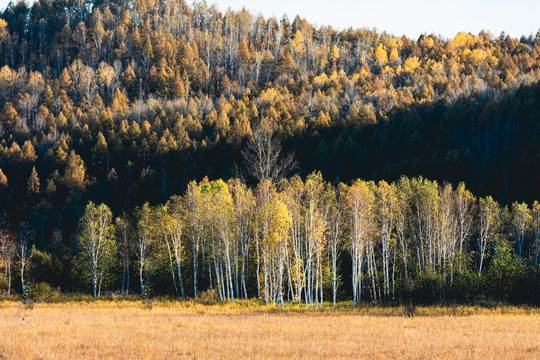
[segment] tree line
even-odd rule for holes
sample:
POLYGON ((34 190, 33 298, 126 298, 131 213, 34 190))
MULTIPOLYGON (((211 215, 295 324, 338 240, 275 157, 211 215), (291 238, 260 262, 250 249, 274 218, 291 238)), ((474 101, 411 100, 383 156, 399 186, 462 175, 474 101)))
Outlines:
MULTIPOLYGON (((159 291, 181 298, 197 297, 201 291, 214 291, 222 302, 238 299, 258 298, 266 304, 320 306, 325 302, 352 299, 354 304, 362 302, 439 301, 472 301, 483 298, 534 303, 538 301, 538 258, 540 247, 540 204, 536 201, 531 208, 522 202, 503 207, 490 197, 476 198, 462 183, 455 187, 422 178, 403 178, 393 183, 358 180, 334 186, 323 180, 320 172, 313 172, 304 180, 297 175, 277 181, 266 180, 251 188, 238 179, 190 182, 183 195, 174 195, 164 204, 151 206, 147 203, 114 217, 108 205, 88 203, 79 222, 73 275, 78 277, 79 289, 90 289, 96 299, 105 290, 121 289, 122 296, 132 290, 147 296, 159 291)), ((34 276, 42 271, 44 254, 29 246, 32 235, 23 224, 19 233, 2 232, 0 239, 1 263, 10 284, 13 270, 17 268, 23 292, 28 286, 25 274, 32 265, 34 276)))

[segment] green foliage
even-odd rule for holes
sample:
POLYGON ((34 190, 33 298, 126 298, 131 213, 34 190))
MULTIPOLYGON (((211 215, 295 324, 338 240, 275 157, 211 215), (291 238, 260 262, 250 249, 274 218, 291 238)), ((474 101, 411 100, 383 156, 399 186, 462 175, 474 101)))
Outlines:
POLYGON ((44 282, 40 282, 34 284, 30 286, 29 291, 28 297, 31 299, 36 300, 40 300, 47 297, 51 294, 51 287, 48 283, 44 282))
POLYGON ((494 250, 495 254, 492 261, 488 275, 489 283, 489 287, 497 298, 501 298, 505 300, 510 300, 511 297, 519 294, 512 294, 516 291, 520 291, 517 287, 523 277, 526 273, 526 267, 522 258, 521 260, 513 250, 513 244, 508 241, 503 240, 496 245, 494 250))
POLYGON ((57 257, 49 253, 40 251, 35 248, 33 248, 31 253, 28 273, 31 280, 37 283, 47 283, 52 284, 55 286, 60 286, 62 285, 60 281, 63 271, 63 265, 61 260, 57 257))
POLYGON ((4 274, 0 274, 0 290, 5 291, 7 291, 8 287, 8 280, 7 276, 4 276, 4 274))
POLYGON ((144 299, 150 299, 150 298, 152 294, 152 290, 151 286, 147 284, 143 284, 142 286, 141 293, 141 297, 144 299))

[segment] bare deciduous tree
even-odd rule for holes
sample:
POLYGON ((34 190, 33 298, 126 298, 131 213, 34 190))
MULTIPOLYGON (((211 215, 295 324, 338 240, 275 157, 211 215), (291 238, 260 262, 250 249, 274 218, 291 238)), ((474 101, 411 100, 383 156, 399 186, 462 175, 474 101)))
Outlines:
POLYGON ((260 126, 254 133, 252 139, 248 144, 246 149, 242 152, 245 164, 249 173, 260 182, 270 181, 277 183, 284 177, 292 173, 297 166, 294 153, 289 153, 285 156, 282 156, 282 152, 281 145, 277 136, 276 132, 264 126, 260 126))

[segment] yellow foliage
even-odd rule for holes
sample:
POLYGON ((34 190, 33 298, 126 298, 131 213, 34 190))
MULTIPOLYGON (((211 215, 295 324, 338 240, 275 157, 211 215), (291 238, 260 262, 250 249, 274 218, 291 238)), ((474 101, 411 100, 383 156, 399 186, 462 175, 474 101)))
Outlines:
POLYGON ((420 45, 422 48, 429 49, 433 47, 434 47, 435 43, 433 39, 430 37, 425 37, 420 41, 420 45))
POLYGON ((390 62, 394 63, 398 61, 399 60, 399 56, 398 51, 396 48, 393 48, 390 53, 390 54, 389 58, 390 62))
POLYGON ((259 98, 262 104, 268 105, 272 105, 276 103, 280 97, 280 95, 277 89, 273 87, 270 88, 262 92, 259 98))
POLYGON ((332 49, 330 57, 331 59, 334 63, 338 60, 340 56, 339 54, 339 50, 335 44, 332 49))
POLYGON ((409 73, 413 73, 420 67, 420 63, 418 58, 416 57, 411 57, 406 60, 404 66, 403 64, 403 69, 404 71, 409 73))
POLYGON ((384 46, 385 45, 379 44, 376 49, 375 52, 375 59, 378 65, 382 66, 386 64, 388 60, 388 59, 387 53, 384 46))
POLYGON ((453 40, 454 45, 455 45, 458 47, 463 47, 468 45, 472 40, 472 36, 468 33, 464 32, 461 32, 457 34, 453 40))
POLYGON ((298 29, 291 43, 293 52, 296 53, 302 53, 303 51, 303 45, 304 39, 302 33, 298 29))
POLYGON ((327 77, 326 73, 322 73, 322 74, 313 78, 313 85, 320 87, 324 86, 329 80, 328 75, 327 77))
POLYGON ((467 48, 462 52, 461 56, 461 60, 474 66, 478 66, 480 65, 487 59, 488 55, 484 50, 480 49, 475 49, 471 51, 471 50, 467 48))

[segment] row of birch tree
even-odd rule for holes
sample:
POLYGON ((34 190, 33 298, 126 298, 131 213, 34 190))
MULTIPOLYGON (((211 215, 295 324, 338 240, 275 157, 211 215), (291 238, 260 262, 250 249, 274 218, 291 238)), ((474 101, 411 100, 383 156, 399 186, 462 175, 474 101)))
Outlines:
MULTIPOLYGON (((477 199, 462 183, 455 187, 420 178, 409 179, 405 177, 394 183, 357 180, 349 185, 341 183, 335 186, 323 180, 320 172, 314 172, 305 179, 295 176, 277 181, 266 180, 251 188, 239 179, 191 182, 182 196, 174 195, 164 205, 150 206, 147 202, 130 213, 123 213, 115 218, 107 205, 88 204, 81 220, 77 240, 80 258, 84 262, 93 297, 100 297, 104 281, 111 272, 121 269, 122 294, 130 290, 130 274, 137 274, 141 292, 146 294, 152 286, 148 274, 154 270, 156 262, 167 265, 171 283, 177 297, 198 296, 202 290, 213 290, 222 302, 257 297, 266 304, 291 304, 319 306, 326 301, 337 302, 341 284, 351 279, 353 302, 368 301, 381 302, 393 300, 399 285, 428 274, 437 274, 450 285, 456 276, 467 270, 482 275, 499 242, 513 243, 515 255, 522 261, 537 268, 540 240, 540 204, 515 203, 509 207, 503 207, 489 196, 477 199), (351 263, 349 274, 341 266, 344 260, 351 263)), ((28 232, 23 230, 14 237, 5 231, 0 233, 1 264, 11 284, 11 270, 17 263, 23 288, 25 269, 30 249, 28 232)))

